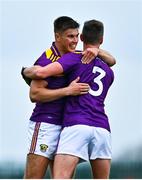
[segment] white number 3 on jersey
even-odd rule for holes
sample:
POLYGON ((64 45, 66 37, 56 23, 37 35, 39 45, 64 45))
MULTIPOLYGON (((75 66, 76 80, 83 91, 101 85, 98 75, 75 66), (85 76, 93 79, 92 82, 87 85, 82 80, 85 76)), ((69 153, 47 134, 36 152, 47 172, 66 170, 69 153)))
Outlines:
POLYGON ((90 87, 89 93, 94 96, 98 96, 101 95, 101 94, 103 90, 103 84, 101 80, 106 74, 106 72, 102 69, 96 66, 94 66, 93 69, 93 73, 99 72, 100 74, 96 77, 94 79, 94 84, 95 82, 98 86, 98 90, 94 91, 96 90, 92 90, 90 87))

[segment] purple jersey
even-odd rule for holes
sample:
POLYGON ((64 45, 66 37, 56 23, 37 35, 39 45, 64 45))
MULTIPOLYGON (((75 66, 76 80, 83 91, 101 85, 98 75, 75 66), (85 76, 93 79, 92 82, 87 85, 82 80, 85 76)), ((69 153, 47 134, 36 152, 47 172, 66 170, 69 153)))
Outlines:
MULTIPOLYGON (((60 98, 62 99, 55 100, 51 102, 41 103, 36 103, 36 105, 33 111, 32 115, 30 119, 33 121, 38 122, 45 122, 58 125, 61 125, 62 123, 63 107, 64 109, 65 98, 60 98)), ((60 58, 60 54, 56 47, 54 43, 53 43, 50 49, 49 49, 42 54, 35 63, 35 65, 45 66, 59 59, 60 58)), ((51 89, 56 89, 61 88, 66 86, 66 80, 64 76, 58 76, 56 77, 50 77, 45 79, 48 83, 48 88, 51 89)))
POLYGON ((82 64, 81 59, 82 55, 79 53, 69 53, 67 54, 62 56, 58 61, 62 66, 70 82, 79 76, 80 78, 80 82, 84 82, 89 84, 90 86, 89 94, 77 96, 71 96, 67 98, 67 100, 64 113, 64 117, 63 126, 70 126, 80 124, 98 127, 104 128, 110 131, 110 128, 107 115, 105 114, 104 105, 104 101, 107 94, 108 90, 112 83, 114 79, 114 75, 113 72, 107 64, 103 62, 99 57, 95 58, 91 63, 87 64, 82 64))

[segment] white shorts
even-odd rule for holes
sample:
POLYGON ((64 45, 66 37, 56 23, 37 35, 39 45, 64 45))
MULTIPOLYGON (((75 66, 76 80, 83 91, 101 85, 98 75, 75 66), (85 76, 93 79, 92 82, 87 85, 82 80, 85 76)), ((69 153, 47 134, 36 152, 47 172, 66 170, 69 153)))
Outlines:
POLYGON ((85 125, 73 125, 75 126, 66 127, 63 129, 60 135, 60 138, 56 154, 66 154, 73 155, 80 158, 81 162, 83 160, 87 161, 92 160, 94 160, 98 158, 103 159, 111 159, 112 154, 111 149, 111 136, 110 132, 103 128, 94 127, 85 125))
POLYGON ((29 122, 28 133, 28 153, 30 153, 40 155, 46 157, 50 159, 53 159, 53 157, 56 151, 58 142, 59 141, 59 137, 61 132, 61 127, 60 125, 56 125, 42 122, 35 122, 30 120, 29 122))

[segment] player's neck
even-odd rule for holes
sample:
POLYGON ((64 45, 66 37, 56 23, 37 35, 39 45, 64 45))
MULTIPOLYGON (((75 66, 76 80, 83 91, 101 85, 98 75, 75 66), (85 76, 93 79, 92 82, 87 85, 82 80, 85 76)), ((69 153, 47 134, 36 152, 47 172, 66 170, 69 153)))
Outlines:
POLYGON ((64 53, 65 55, 65 53, 60 46, 60 44, 59 43, 55 41, 55 45, 60 53, 61 57, 64 53))
POLYGON ((100 46, 100 44, 90 45, 92 44, 83 44, 83 50, 86 50, 88 48, 99 48, 100 46))

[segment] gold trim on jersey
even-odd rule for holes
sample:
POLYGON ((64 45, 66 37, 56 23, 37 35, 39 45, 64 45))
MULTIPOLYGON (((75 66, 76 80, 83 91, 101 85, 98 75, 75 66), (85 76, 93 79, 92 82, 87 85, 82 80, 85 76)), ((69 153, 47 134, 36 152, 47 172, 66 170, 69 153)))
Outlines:
POLYGON ((46 58, 50 59, 52 54, 53 54, 52 50, 51 49, 47 49, 45 53, 46 53, 46 58))
POLYGON ((56 54, 57 57, 58 55, 58 53, 54 47, 53 45, 52 47, 56 54))
MULTIPOLYGON (((58 61, 57 60, 61 57, 56 55, 55 55, 51 49, 47 49, 49 50, 46 50, 45 54, 46 52, 46 58, 50 59, 52 62, 58 61)), ((58 52, 55 50, 55 49, 54 47, 54 51, 58 52)))
POLYGON ((55 56, 53 60, 51 61, 53 62, 57 61, 60 57, 59 56, 55 56))
POLYGON ((81 54, 83 52, 81 51, 76 51, 73 53, 77 54, 81 54))

